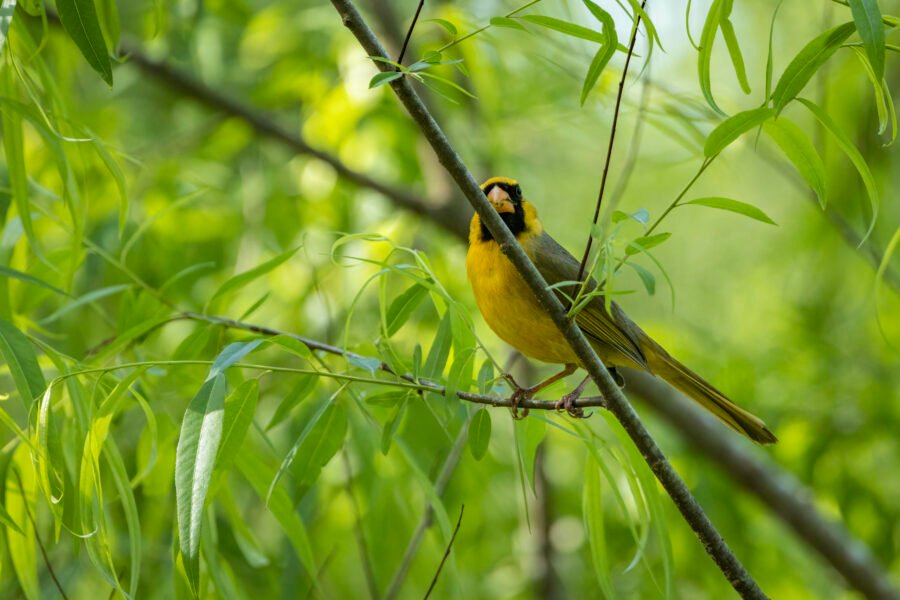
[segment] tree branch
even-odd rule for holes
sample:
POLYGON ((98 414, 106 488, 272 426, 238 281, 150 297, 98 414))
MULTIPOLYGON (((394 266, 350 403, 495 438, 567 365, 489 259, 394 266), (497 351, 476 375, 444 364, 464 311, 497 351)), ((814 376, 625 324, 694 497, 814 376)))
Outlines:
MULTIPOLYGON (((470 173, 405 77, 389 84, 434 149, 441 163, 450 174, 496 240, 566 339, 606 400, 608 408, 621 423, 662 485, 703 544, 704 548, 736 590, 745 598, 765 598, 765 595, 727 545, 649 434, 577 325, 567 319, 564 308, 491 205, 470 173)), ((345 24, 369 55, 386 57, 380 43, 349 0, 331 0, 345 24)), ((378 68, 388 68, 380 63, 378 68)))
POLYGON ((690 444, 717 463, 725 472, 747 492, 755 496, 775 515, 791 528, 841 574, 846 582, 870 599, 898 599, 898 594, 882 567, 865 546, 859 542, 839 523, 827 519, 814 507, 812 492, 787 472, 777 470, 754 457, 729 436, 723 435, 723 428, 707 414, 690 404, 679 394, 657 379, 646 373, 625 368, 624 373, 629 390, 641 397, 668 421, 676 425, 690 444))

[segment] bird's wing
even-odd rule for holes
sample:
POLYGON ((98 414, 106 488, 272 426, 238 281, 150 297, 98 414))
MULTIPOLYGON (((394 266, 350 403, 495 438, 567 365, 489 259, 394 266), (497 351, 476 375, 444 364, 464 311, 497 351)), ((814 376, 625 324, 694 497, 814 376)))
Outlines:
MULTIPOLYGON (((641 331, 615 303, 611 303, 611 313, 607 311, 602 297, 596 296, 576 316, 576 322, 594 344, 601 344, 601 350, 611 350, 613 356, 620 355, 635 363, 633 366, 646 368, 646 361, 639 342, 641 331)), ((573 281, 578 279, 580 263, 546 232, 531 239, 526 249, 539 271, 550 285, 564 281, 573 281)), ((589 288, 596 289, 596 283, 592 278, 589 288)), ((558 292, 561 300, 566 304, 567 300, 558 292)))

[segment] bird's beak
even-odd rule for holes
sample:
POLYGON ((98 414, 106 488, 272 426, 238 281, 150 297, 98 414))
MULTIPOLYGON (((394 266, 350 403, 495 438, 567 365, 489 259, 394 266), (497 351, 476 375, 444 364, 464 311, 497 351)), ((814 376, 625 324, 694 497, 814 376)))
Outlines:
POLYGON ((492 205, 498 213, 515 213, 515 207, 510 198, 508 193, 499 186, 495 185, 491 189, 487 196, 492 205))

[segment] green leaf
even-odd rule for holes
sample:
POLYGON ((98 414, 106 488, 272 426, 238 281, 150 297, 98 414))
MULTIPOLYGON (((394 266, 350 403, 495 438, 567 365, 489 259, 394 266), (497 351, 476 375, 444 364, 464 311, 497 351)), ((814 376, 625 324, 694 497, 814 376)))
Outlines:
POLYGON ((885 36, 882 24, 882 15, 876 0, 849 0, 849 4, 853 18, 878 83, 883 79, 885 66, 885 36))
POLYGON ((734 69, 742 90, 746 94, 752 93, 747 76, 744 62, 731 19, 724 18, 720 23, 720 29, 726 44, 734 69))
POLYGON ((619 210, 614 211, 611 217, 612 223, 618 223, 626 220, 631 219, 645 226, 649 223, 650 215, 646 208, 642 208, 637 211, 629 214, 619 210))
POLYGON ((490 411, 484 408, 480 408, 475 414, 470 425, 468 443, 470 452, 476 461, 480 461, 484 456, 487 451, 489 444, 492 430, 490 411))
POLYGON ((46 387, 46 383, 38 363, 34 349, 27 337, 7 321, 0 319, 0 352, 6 363, 26 410, 30 410, 33 401, 43 393, 46 387))
POLYGON ((237 342, 230 344, 223 349, 213 362, 208 375, 209 380, 225 372, 228 368, 236 363, 263 343, 266 340, 260 339, 256 339, 248 342, 237 342))
POLYGON ((294 248, 283 253, 249 270, 234 276, 222 284, 207 303, 207 309, 213 306, 216 301, 220 298, 243 287, 251 282, 268 273, 292 258, 299 248, 294 248))
POLYGON ((445 313, 438 327, 434 340, 426 358, 422 374, 425 378, 432 379, 439 379, 443 373, 449 354, 452 341, 451 314, 448 309, 445 313))
MULTIPOLYGON (((18 531, 14 528, 6 526, 6 552, 10 559, 21 591, 27 600, 38 600, 41 596, 37 576, 37 561, 35 537, 29 515, 35 515, 38 494, 37 483, 27 446, 22 444, 14 452, 13 458, 5 470, 5 493, 4 504, 12 519, 22 525, 18 531)), ((9 576, 5 575, 4 580, 10 580, 9 576)))
POLYGON ((763 130, 778 146, 795 167, 801 176, 814 191, 823 210, 827 204, 825 166, 812 141, 806 133, 793 122, 782 116, 776 120, 766 122, 763 126, 763 130))
POLYGON ((791 62, 789 63, 775 87, 772 97, 775 109, 779 113, 794 98, 799 94, 820 67, 839 49, 841 45, 855 31, 855 26, 852 22, 848 22, 831 29, 818 36, 801 49, 791 62))
POLYGON ((603 35, 605 40, 593 58, 585 78, 579 103, 583 106, 590 92, 595 86, 604 69, 616 51, 618 40, 614 22, 611 16, 605 11, 590 0, 584 0, 586 5, 594 15, 603 25, 603 35))
POLYGON ((654 276, 650 271, 638 264, 630 262, 626 262, 625 264, 633 269, 637 273, 649 295, 654 295, 656 288, 656 281, 654 276))
POLYGON ((310 395, 315 388, 318 381, 318 376, 311 374, 302 374, 297 377, 295 385, 279 405, 266 427, 266 431, 271 429, 283 421, 296 406, 310 395))
POLYGON ((296 482, 303 489, 309 489, 317 480, 322 469, 342 447, 348 425, 346 409, 340 403, 331 403, 328 408, 300 445, 291 467, 296 482))
POLYGON ((66 292, 38 278, 23 272, 7 267, 0 265, 0 276, 10 278, 21 280, 44 288, 62 296, 69 296, 66 292))
POLYGON ((662 243, 671 237, 671 233, 666 232, 638 238, 629 243, 625 250, 627 255, 637 254, 643 250, 647 250, 656 246, 662 243))
POLYGON ((774 116, 775 110, 764 107, 740 112, 726 119, 711 132, 704 145, 704 153, 707 158, 712 157, 718 154, 744 133, 760 125, 774 116))
POLYGON ((388 422, 384 427, 382 431, 382 435, 380 443, 380 449, 383 455, 387 455, 391 447, 394 436, 405 414, 409 399, 409 395, 406 395, 402 401, 397 405, 388 422))
POLYGON ((498 27, 501 27, 519 30, 523 31, 527 31, 525 27, 517 20, 512 18, 499 16, 490 19, 490 25, 498 27))
POLYGON ((760 209, 750 204, 724 197, 704 197, 684 203, 686 205, 697 205, 724 210, 740 214, 765 223, 775 225, 774 221, 760 209))
POLYGON ((373 406, 396 407, 400 402, 408 397, 411 392, 408 390, 395 390, 364 397, 366 403, 373 406))
POLYGON ((773 56, 773 49, 774 29, 778 13, 784 1, 785 0, 779 0, 773 13, 770 25, 768 38, 767 57, 765 79, 765 97, 767 102, 771 95, 772 88, 773 70, 774 59, 773 56))
POLYGON ((444 29, 452 36, 457 36, 458 30, 454 24, 449 21, 445 19, 437 18, 433 18, 424 20, 423 22, 431 22, 435 23, 439 25, 444 29))
POLYGON ((605 598, 611 599, 616 597, 614 593, 610 576, 610 567, 605 536, 605 513, 602 502, 602 489, 598 469, 593 457, 589 457, 586 462, 583 492, 583 517, 591 551, 593 569, 596 576, 600 590, 605 598))
POLYGON ((419 306, 428 293, 428 289, 417 283, 410 287, 393 300, 387 311, 386 318, 386 327, 388 337, 393 336, 404 325, 411 315, 414 310, 419 306))
POLYGON ((222 433, 226 382, 224 375, 219 373, 205 382, 191 402, 184 416, 176 452, 175 480, 179 547, 190 586, 196 596, 198 592, 199 580, 200 530, 207 497, 222 433))
POLYGON ((267 338, 267 342, 278 346, 287 350, 295 355, 305 359, 313 358, 313 354, 309 347, 300 340, 293 336, 288 334, 279 334, 279 335, 267 338))
POLYGON ((574 37, 602 44, 606 41, 607 37, 600 33, 588 28, 552 17, 541 15, 527 15, 520 18, 530 23, 537 25, 574 37))
POLYGON ((113 81, 111 63, 95 7, 94 0, 57 0, 56 4, 60 20, 65 30, 76 44, 87 61, 101 76, 108 85, 112 86, 113 81))
POLYGON ((722 15, 730 12, 731 0, 714 0, 708 12, 700 38, 700 48, 698 54, 698 74, 701 90, 710 107, 718 113, 724 115, 724 111, 719 108, 714 99, 711 88, 711 61, 714 42, 722 19, 722 15))
POLYGON ((76 298, 51 314, 39 321, 42 325, 46 325, 83 306, 131 288, 132 284, 120 284, 94 290, 76 298))
POLYGON ((888 107, 884 92, 883 79, 878 79, 871 64, 864 51, 855 45, 852 49, 860 61, 872 85, 875 104, 879 122, 878 133, 880 135, 884 133, 887 128, 889 119, 888 113, 889 113, 888 107))
POLYGON ((806 106, 831 135, 856 168, 866 188, 872 214, 872 219, 868 229, 860 242, 860 246, 867 240, 873 229, 878 215, 880 203, 878 189, 874 179, 864 158, 848 136, 842 131, 828 114, 820 107, 814 103, 803 98, 798 98, 799 102, 806 106))
POLYGON ((370 80, 369 87, 370 89, 378 87, 401 78, 404 74, 403 72, 395 71, 384 71, 378 73, 370 80))
POLYGON ((253 420, 258 401, 259 391, 258 379, 251 379, 241 383, 224 401, 224 414, 221 440, 216 461, 216 470, 224 472, 229 468, 236 454, 239 450, 253 420))
POLYGON ((485 359, 477 374, 477 386, 480 394, 486 394, 490 392, 494 375, 494 369, 493 364, 490 359, 485 359))

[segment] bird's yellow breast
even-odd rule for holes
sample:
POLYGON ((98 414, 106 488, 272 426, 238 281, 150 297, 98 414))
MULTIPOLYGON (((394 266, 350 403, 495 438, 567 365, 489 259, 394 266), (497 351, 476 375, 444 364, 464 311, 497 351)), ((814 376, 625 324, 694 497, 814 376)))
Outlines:
MULTIPOLYGON (((498 336, 527 356, 541 361, 553 363, 578 363, 577 358, 550 318, 538 303, 531 290, 496 242, 471 239, 467 259, 467 272, 479 310, 487 323, 498 336)), ((531 234, 524 234, 518 239, 528 254, 531 234)))

